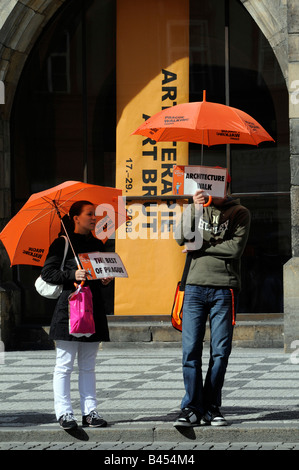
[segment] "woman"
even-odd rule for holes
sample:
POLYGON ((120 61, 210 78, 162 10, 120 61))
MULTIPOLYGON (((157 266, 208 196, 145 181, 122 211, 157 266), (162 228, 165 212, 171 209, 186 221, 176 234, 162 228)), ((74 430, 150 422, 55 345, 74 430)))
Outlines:
MULTIPOLYGON (((41 275, 44 280, 54 284, 63 285, 63 291, 57 302, 52 319, 50 331, 50 338, 56 341, 56 363, 53 381, 55 412, 60 426, 64 429, 69 429, 77 427, 77 423, 74 417, 70 396, 70 378, 75 358, 77 354, 79 373, 79 384, 80 402, 82 414, 82 422, 84 426, 98 427, 107 425, 107 423, 97 412, 95 365, 96 357, 100 341, 109 341, 109 334, 107 320, 104 310, 101 292, 101 283, 106 286, 112 278, 88 281, 86 271, 77 267, 73 252, 69 246, 62 272, 60 269, 65 247, 65 237, 59 237, 51 244, 41 275), (75 283, 83 282, 89 285, 92 292, 93 302, 93 310, 95 325, 95 333, 88 337, 84 336, 79 338, 69 334, 68 297, 75 289, 75 283)), ((96 221, 94 205, 88 201, 78 201, 71 206, 69 213, 69 222, 73 225, 70 228, 66 227, 73 247, 76 254, 99 251, 105 251, 103 243, 92 235, 96 221)))

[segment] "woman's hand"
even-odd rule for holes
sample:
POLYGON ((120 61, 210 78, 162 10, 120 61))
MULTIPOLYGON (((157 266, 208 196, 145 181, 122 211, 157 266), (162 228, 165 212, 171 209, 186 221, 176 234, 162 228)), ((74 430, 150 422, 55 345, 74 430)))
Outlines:
POLYGON ((78 269, 75 273, 75 278, 76 280, 82 282, 80 281, 85 281, 87 278, 87 271, 83 269, 78 269))
MULTIPOLYGON (((82 269, 77 269, 75 273, 75 280, 81 282, 86 280, 89 274, 86 270, 82 269)), ((113 277, 108 277, 106 278, 102 278, 101 280, 103 285, 107 285, 112 281, 113 277)))

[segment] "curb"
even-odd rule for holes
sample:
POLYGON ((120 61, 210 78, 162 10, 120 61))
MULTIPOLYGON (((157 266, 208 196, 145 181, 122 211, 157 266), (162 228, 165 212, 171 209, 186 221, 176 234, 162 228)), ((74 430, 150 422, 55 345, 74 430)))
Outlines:
POLYGON ((209 426, 176 429, 172 425, 159 425, 147 428, 141 427, 122 428, 108 427, 104 429, 98 428, 84 428, 78 427, 77 430, 64 431, 60 429, 55 429, 51 427, 44 427, 39 429, 30 427, 25 427, 21 429, 13 429, 5 427, 0 429, 0 442, 76 442, 80 441, 99 442, 179 442, 213 442, 217 443, 224 442, 299 442, 299 429, 297 425, 291 426, 289 424, 272 427, 262 425, 242 426, 228 426, 224 428, 217 428, 209 426))

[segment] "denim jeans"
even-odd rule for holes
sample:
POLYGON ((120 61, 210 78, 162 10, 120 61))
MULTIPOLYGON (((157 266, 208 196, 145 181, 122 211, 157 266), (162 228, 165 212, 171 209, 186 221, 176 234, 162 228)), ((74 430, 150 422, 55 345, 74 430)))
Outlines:
MULTIPOLYGON (((216 288, 193 285, 186 285, 183 310, 182 346, 183 352, 183 374, 185 389, 185 395, 181 404, 181 408, 190 407, 202 415, 210 405, 221 406, 221 394, 228 361, 231 350, 233 332, 232 309, 232 294, 229 288, 216 288), (202 349, 208 315, 210 323, 210 360, 204 384, 202 374, 202 349)), ((236 296, 233 301, 236 305, 236 296)))

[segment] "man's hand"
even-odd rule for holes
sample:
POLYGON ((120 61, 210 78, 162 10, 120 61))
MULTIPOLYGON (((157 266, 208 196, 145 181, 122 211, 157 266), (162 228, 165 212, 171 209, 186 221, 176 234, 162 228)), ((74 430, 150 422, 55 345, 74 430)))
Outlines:
POLYGON ((193 197, 193 201, 195 205, 200 204, 205 204, 205 198, 203 194, 204 192, 204 191, 200 189, 196 191, 193 197))

